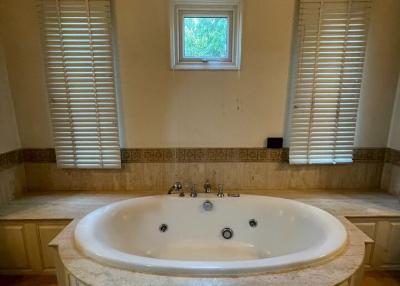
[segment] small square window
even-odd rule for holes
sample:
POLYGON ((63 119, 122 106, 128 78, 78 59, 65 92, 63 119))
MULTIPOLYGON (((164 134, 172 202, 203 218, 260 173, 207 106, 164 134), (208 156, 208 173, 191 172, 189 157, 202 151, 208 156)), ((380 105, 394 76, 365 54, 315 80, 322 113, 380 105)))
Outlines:
POLYGON ((183 21, 182 38, 183 51, 182 60, 188 60, 199 59, 224 61, 229 58, 229 40, 230 36, 229 21, 229 17, 215 16, 200 17, 198 16, 184 16, 183 21))
POLYGON ((173 69, 196 69, 205 70, 210 69, 214 70, 223 69, 231 70, 240 68, 241 30, 241 8, 239 0, 224 0, 214 1, 211 3, 204 0, 171 0, 171 65, 173 69))

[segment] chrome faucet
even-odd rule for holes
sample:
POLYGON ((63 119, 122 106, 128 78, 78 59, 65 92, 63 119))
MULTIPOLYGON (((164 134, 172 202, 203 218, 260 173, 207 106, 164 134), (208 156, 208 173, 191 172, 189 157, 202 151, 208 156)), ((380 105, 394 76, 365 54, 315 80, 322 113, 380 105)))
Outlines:
POLYGON ((221 183, 219 186, 218 184, 218 190, 217 197, 221 198, 224 197, 223 186, 221 183))
POLYGON ((179 192, 179 196, 182 197, 185 195, 183 191, 183 187, 181 183, 179 182, 177 182, 168 190, 168 194, 172 194, 174 192, 179 192))
POLYGON ((191 189, 190 197, 194 198, 192 197, 197 197, 196 185, 194 183, 191 188, 191 189))
MULTIPOLYGON (((212 188, 211 183, 207 180, 204 185, 203 188, 204 188, 204 192, 206 193, 210 193, 212 192, 212 188)), ((219 184, 218 187, 217 197, 221 198, 225 196, 224 191, 223 185, 221 184, 219 184)))
POLYGON ((204 188, 204 192, 207 193, 211 193, 212 189, 210 182, 207 180, 204 185, 203 188, 204 188))

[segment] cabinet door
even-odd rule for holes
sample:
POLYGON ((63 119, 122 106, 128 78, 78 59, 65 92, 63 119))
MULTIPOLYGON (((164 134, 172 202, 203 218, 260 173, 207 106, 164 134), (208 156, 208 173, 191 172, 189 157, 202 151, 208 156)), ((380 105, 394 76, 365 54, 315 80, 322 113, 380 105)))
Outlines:
POLYGON ((392 220, 382 221, 378 223, 376 234, 375 246, 373 254, 373 262, 374 268, 385 270, 400 270, 400 222, 397 218, 392 220))
POLYGON ((21 270, 30 268, 29 258, 25 242, 24 225, 16 225, 0 224, 0 269, 4 270, 7 269, 19 269, 21 270))
POLYGON ((392 265, 400 265, 400 222, 390 222, 389 225, 387 236, 387 242, 385 250, 385 253, 383 261, 385 264, 392 265))
MULTIPOLYGON (((376 223, 374 222, 359 222, 353 224, 356 226, 369 237, 374 240, 375 240, 376 223)), ((374 244, 372 243, 368 243, 367 245, 366 243, 365 258, 365 262, 364 260, 365 265, 370 266, 371 262, 372 255, 374 248, 374 244)))
POLYGON ((58 224, 40 224, 38 225, 38 229, 40 245, 40 250, 42 255, 43 263, 43 269, 46 270, 54 270, 55 266, 55 264, 52 252, 48 245, 52 239, 54 239, 62 230, 66 225, 65 223, 62 223, 58 224))

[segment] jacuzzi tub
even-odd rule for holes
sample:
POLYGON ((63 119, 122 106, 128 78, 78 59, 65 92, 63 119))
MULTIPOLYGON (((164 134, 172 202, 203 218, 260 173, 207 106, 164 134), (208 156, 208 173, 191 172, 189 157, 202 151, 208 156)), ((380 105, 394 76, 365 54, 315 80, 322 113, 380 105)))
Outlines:
POLYGON ((346 229, 338 219, 323 210, 296 201, 271 197, 246 195, 236 198, 228 197, 220 198, 210 195, 197 198, 170 196, 141 197, 115 203, 98 209, 84 217, 77 225, 75 232, 75 244, 82 253, 97 261, 114 267, 142 272, 147 272, 170 275, 235 275, 243 273, 257 273, 280 270, 299 266, 303 267, 323 259, 328 259, 336 254, 344 247, 347 237, 346 229), (212 209, 207 211, 203 205, 207 199, 213 204, 212 209))

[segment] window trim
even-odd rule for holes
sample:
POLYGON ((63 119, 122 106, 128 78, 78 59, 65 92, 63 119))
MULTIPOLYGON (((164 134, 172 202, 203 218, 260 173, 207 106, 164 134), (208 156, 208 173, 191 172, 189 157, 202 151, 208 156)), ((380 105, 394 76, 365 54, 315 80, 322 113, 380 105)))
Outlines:
POLYGON ((242 12, 242 7, 241 0, 170 0, 170 45, 171 69, 176 70, 239 70, 241 65, 241 54, 242 12), (201 17, 204 16, 227 17, 229 21, 228 42, 229 42, 228 51, 228 58, 222 60, 218 59, 190 58, 183 57, 183 31, 184 19, 186 15, 197 16, 201 17))

